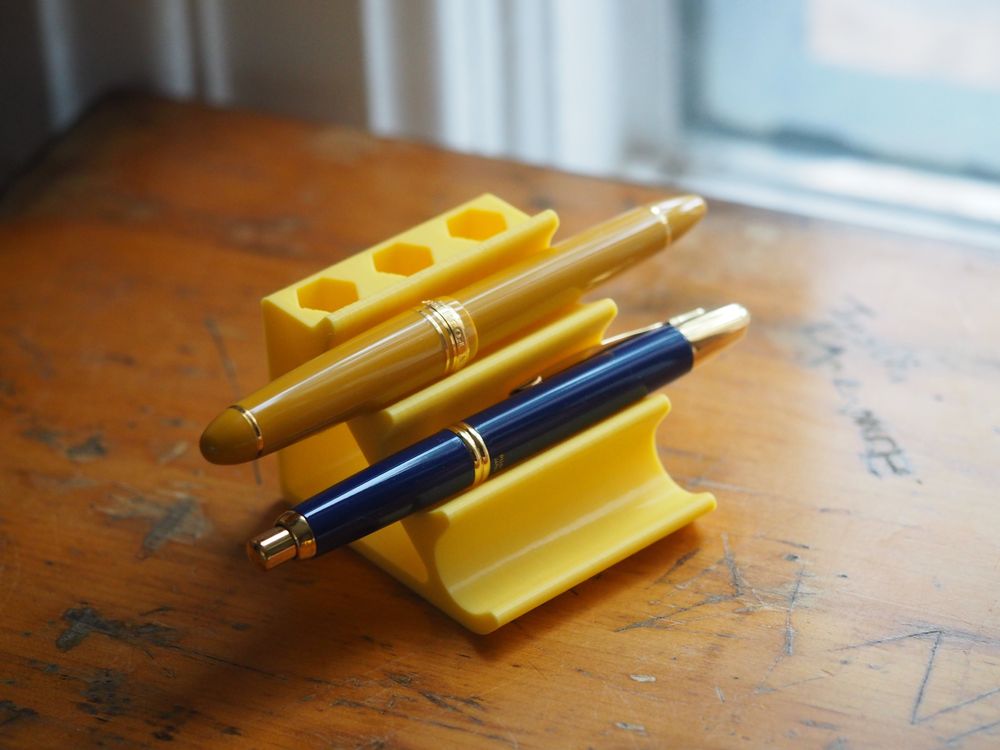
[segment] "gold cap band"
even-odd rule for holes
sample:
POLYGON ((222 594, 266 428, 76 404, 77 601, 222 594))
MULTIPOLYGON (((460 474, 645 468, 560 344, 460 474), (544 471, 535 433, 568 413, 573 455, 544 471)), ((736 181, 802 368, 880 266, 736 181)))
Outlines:
POLYGON ((439 335, 446 358, 444 373, 449 374, 462 368, 476 353, 478 342, 478 335, 472 318, 458 300, 449 299, 447 300, 430 300, 424 301, 418 311, 431 325, 439 335))
POLYGON ((489 477, 492 469, 490 455, 486 444, 482 436, 472 427, 464 422, 460 422, 446 428, 462 440, 473 459, 474 478, 472 487, 478 486, 489 477))
POLYGON ((649 211, 658 221, 662 223, 666 231, 666 243, 667 245, 671 244, 672 236, 671 226, 668 213, 658 204, 651 204, 646 207, 649 211))
POLYGON ((316 556, 316 538, 313 534, 308 521, 301 515, 293 510, 285 510, 273 524, 287 530, 295 540, 296 557, 302 560, 316 556))
POLYGON ((294 539, 297 551, 296 556, 300 559, 307 559, 316 555, 316 546, 314 534, 306 519, 300 514, 294 511, 286 511, 279 516, 275 523, 277 527, 286 529, 294 539))
POLYGON ((257 455, 258 459, 262 455, 264 447, 264 442, 262 432, 255 416, 252 412, 237 404, 235 404, 230 407, 238 412, 247 422, 253 431, 256 441, 257 455))

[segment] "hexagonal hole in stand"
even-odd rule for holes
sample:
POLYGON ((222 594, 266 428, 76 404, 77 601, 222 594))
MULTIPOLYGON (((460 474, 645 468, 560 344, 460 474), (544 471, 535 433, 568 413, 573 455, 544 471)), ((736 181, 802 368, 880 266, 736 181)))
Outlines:
POLYGON ((502 232, 507 228, 504 216, 497 212, 470 208, 448 219, 447 224, 450 235, 454 237, 482 241, 502 232))
POLYGON ((342 308, 358 300, 358 294, 355 283, 337 279, 319 278, 303 286, 297 290, 297 296, 300 307, 330 312, 342 308))
POLYGON ((375 252, 373 258, 375 269, 380 272, 409 276, 433 264, 433 256, 429 247, 399 242, 375 252))

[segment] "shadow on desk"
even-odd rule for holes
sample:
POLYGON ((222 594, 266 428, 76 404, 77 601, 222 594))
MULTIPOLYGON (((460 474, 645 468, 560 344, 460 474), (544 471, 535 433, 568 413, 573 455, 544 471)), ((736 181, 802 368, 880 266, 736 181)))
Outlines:
MULTIPOLYGON (((342 549, 315 560, 261 574, 234 554, 232 574, 241 579, 241 608, 256 609, 253 626, 242 626, 227 637, 217 653, 189 649, 182 640, 169 646, 190 660, 190 667, 174 674, 147 713, 158 716, 195 714, 211 722, 213 717, 232 716, 235 707, 247 703, 255 709, 246 716, 262 716, 281 711, 288 705, 318 702, 338 710, 338 720, 358 725, 348 734, 355 738, 359 727, 369 728, 374 716, 440 724, 443 708, 456 731, 489 736, 490 721, 477 694, 465 682, 461 662, 503 663, 514 669, 544 669, 545 641, 577 638, 608 599, 628 595, 627 589, 643 583, 616 565, 487 636, 473 634, 348 549, 342 549), (454 650, 456 638, 466 643, 467 650, 454 650)), ((695 523, 633 555, 643 569, 651 567, 667 571, 699 550, 701 535, 695 523)), ((608 630, 622 623, 607 622, 608 630)))

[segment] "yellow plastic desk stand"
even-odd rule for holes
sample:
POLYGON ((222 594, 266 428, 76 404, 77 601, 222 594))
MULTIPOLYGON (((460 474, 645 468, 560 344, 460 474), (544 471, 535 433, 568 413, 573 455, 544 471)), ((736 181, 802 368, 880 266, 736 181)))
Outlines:
MULTIPOLYGON (((473 489, 431 509, 416 513, 353 544, 353 548, 473 631, 486 634, 714 508, 716 499, 709 493, 690 494, 677 486, 660 466, 655 443, 656 427, 670 409, 668 399, 654 395, 473 489)), ((447 294, 547 247, 559 223, 552 210, 530 217, 492 195, 484 195, 266 297, 262 307, 272 377, 423 300, 447 294)), ((279 452, 279 466, 284 493, 291 502, 299 502, 375 461, 497 401, 547 367, 599 342, 617 310, 612 300, 574 305, 496 350, 484 352, 466 368, 385 409, 329 429, 279 452)))

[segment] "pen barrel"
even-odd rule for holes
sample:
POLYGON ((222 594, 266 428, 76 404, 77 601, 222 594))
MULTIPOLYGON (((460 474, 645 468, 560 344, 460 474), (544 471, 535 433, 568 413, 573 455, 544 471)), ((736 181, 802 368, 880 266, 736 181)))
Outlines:
POLYGON ((693 363, 692 348, 687 339, 674 327, 666 326, 617 345, 465 420, 481 436, 489 452, 492 474, 511 466, 601 421, 689 371, 693 363))
POLYGON ((486 347, 507 338, 528 325, 577 301, 586 291, 664 248, 670 242, 670 231, 663 219, 648 206, 641 206, 586 230, 551 248, 546 259, 533 258, 518 264, 504 272, 467 287, 457 294, 462 304, 476 322, 481 346, 486 347))
POLYGON ((238 404, 242 408, 252 411, 265 441, 264 452, 268 453, 286 446, 324 426, 350 418, 364 411, 373 411, 392 403, 401 396, 417 390, 428 382, 446 373, 447 354, 439 333, 419 311, 407 311, 323 353, 276 379, 238 404))
POLYGON ((295 511, 304 516, 316 540, 318 555, 363 537, 408 515, 457 493, 475 483, 472 459, 465 445, 459 437, 449 431, 441 431, 371 466, 310 498, 296 507, 295 511))

